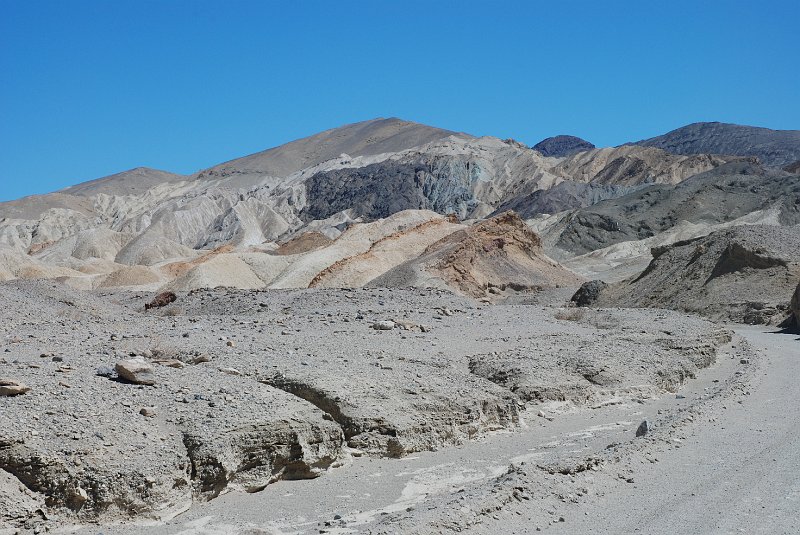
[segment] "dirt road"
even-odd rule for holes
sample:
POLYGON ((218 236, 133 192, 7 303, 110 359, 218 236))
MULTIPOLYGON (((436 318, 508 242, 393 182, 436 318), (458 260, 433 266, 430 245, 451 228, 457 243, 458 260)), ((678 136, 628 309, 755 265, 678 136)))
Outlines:
POLYGON ((585 505, 582 514, 567 522, 553 526, 553 533, 733 534, 738 533, 800 534, 800 419, 800 339, 796 336, 743 327, 736 330, 755 347, 762 350, 758 372, 748 386, 750 394, 743 401, 725 404, 721 412, 695 424, 681 448, 659 457, 659 463, 642 465, 634 471, 635 486, 621 486, 614 492, 585 505))

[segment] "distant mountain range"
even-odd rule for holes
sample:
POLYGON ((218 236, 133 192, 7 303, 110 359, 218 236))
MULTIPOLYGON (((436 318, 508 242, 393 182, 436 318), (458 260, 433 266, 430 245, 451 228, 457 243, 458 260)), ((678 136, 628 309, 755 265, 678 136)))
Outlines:
POLYGON ((542 234, 544 247, 559 258, 613 245, 621 241, 646 239, 678 223, 677 218, 716 225, 754 210, 780 209, 784 221, 796 220, 791 203, 781 202, 781 195, 793 195, 797 176, 791 165, 800 158, 800 133, 713 123, 691 125, 648 141, 600 149, 576 137, 555 136, 530 148, 518 142, 449 131, 394 118, 370 120, 333 129, 185 176, 141 167, 55 192, 0 204, 0 279, 37 277, 60 278, 82 287, 116 286, 191 287, 224 282, 229 269, 245 274, 228 282, 249 287, 306 285, 349 253, 360 255, 393 233, 415 232, 401 239, 409 248, 402 262, 413 262, 420 243, 463 229, 459 221, 475 221, 512 209, 531 222, 557 216, 558 226, 533 223, 542 234), (737 184, 756 184, 742 205, 728 211, 729 202, 693 203, 685 195, 695 175, 710 184, 695 195, 732 195, 737 184), (364 241, 338 240, 351 229, 394 217, 362 233, 364 241), (731 185, 727 194, 713 188, 714 181, 731 185), (453 221, 427 224, 436 213, 453 221), (222 277, 209 279, 208 269, 222 277), (630 218, 642 212, 644 220, 630 218))
POLYGON ((674 154, 692 155, 706 153, 757 157, 764 165, 781 167, 800 160, 800 130, 773 130, 765 128, 715 122, 701 122, 691 124, 677 129, 660 136, 636 142, 637 145, 656 147, 674 154))

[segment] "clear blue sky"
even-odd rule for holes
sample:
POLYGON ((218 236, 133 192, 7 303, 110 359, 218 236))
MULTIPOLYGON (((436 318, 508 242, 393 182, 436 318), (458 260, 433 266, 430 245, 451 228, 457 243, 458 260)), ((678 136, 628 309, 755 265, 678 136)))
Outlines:
POLYGON ((800 130, 800 1, 498 1, 279 1, 76 0, 72 1, 0 0, 0 200, 53 190, 141 165, 187 173, 332 127, 369 118, 393 116, 480 135, 510 136, 532 145, 547 136, 563 133, 578 135, 600 145, 615 145, 660 134, 689 122, 712 120, 800 130))

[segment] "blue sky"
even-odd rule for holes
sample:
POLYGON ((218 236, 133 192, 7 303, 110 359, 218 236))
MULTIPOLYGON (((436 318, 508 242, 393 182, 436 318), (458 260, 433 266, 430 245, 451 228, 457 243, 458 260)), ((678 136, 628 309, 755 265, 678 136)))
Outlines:
POLYGON ((0 0, 0 201, 50 191, 140 165, 187 173, 332 127, 370 118, 394 116, 478 135, 512 137, 532 145, 547 136, 563 133, 578 135, 600 145, 615 145, 660 134, 690 122, 711 120, 800 130, 800 1, 504 1, 276 1, 80 0, 72 1, 0 0))

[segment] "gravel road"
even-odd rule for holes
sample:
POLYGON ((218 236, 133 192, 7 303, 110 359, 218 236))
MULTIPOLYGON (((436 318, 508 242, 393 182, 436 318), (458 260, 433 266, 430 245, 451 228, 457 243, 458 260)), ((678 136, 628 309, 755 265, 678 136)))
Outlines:
POLYGON ((749 384, 750 395, 740 402, 728 403, 714 417, 715 421, 696 424, 682 448, 673 454, 663 456, 658 464, 640 465, 634 475, 636 486, 624 487, 583 507, 585 515, 577 515, 577 520, 557 527, 555 533, 703 533, 800 534, 800 444, 796 431, 800 425, 800 406, 796 403, 800 395, 800 339, 797 335, 783 334, 739 326, 736 331, 758 349, 763 350, 758 371, 749 384))

